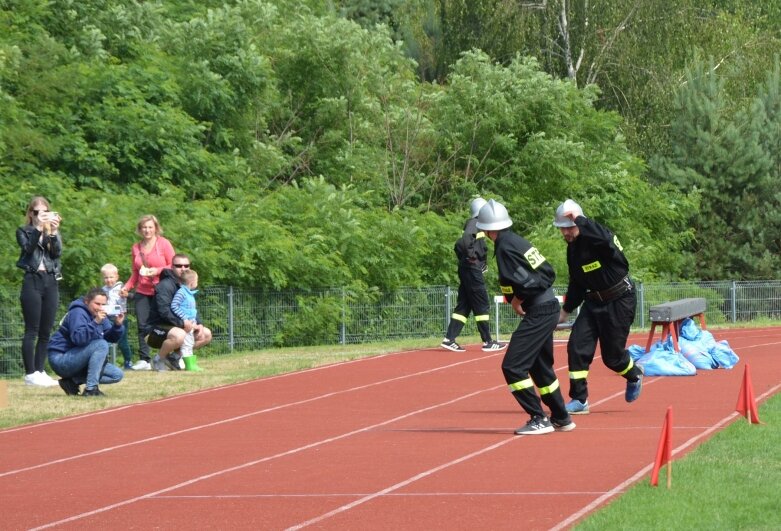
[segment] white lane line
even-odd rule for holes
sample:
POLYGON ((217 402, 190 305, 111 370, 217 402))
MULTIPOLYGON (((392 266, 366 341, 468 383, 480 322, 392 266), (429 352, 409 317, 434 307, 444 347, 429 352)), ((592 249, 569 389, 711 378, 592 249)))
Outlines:
MULTIPOLYGON (((282 452, 264 457, 207 474, 152 492, 66 518, 36 527, 30 531, 45 529, 78 520, 127 505, 206 480, 276 459, 294 454, 362 433, 423 413, 458 402, 488 391, 492 391, 504 386, 502 385, 469 393, 448 401, 426 407, 368 426, 308 444, 282 452)), ((500 446, 514 439, 509 438, 494 446, 500 446)))
POLYGON ((107 453, 129 447, 144 444, 187 433, 201 430, 241 420, 263 414, 309 403, 335 396, 374 387, 380 385, 436 372, 496 356, 496 353, 488 356, 466 360, 451 364, 367 384, 319 395, 315 397, 287 403, 208 423, 120 444, 62 458, 0 473, 0 478, 70 461, 107 453))
POLYGON ((149 401, 126 405, 77 415, 65 418, 56 419, 0 430, 0 437, 6 434, 21 431, 29 431, 35 429, 63 423, 67 423, 95 416, 105 415, 132 408, 141 408, 176 400, 188 399, 194 396, 255 384, 266 381, 292 377, 297 375, 336 368, 346 365, 373 361, 387 357, 434 350, 440 350, 435 348, 412 350, 383 354, 339 362, 321 366, 298 370, 293 372, 255 378, 251 380, 223 385, 207 389, 199 390, 149 401))
POLYGON ((524 435, 519 437, 510 437, 486 447, 418 474, 384 489, 351 502, 319 516, 290 527, 285 531, 294 531, 312 525, 319 523, 335 515, 342 513, 372 500, 378 497, 386 495, 415 482, 450 467, 475 457, 491 451, 504 445, 524 437, 524 435))

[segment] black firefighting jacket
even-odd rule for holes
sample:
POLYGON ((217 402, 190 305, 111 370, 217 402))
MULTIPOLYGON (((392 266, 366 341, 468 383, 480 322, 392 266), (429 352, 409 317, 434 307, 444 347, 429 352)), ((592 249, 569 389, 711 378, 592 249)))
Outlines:
POLYGON ((629 264, 623 252, 623 248, 618 239, 610 230, 595 221, 580 215, 574 221, 579 229, 579 235, 567 248, 567 259, 569 274, 569 284, 563 308, 566 312, 571 312, 583 302, 587 291, 601 291, 614 286, 623 280, 629 274, 629 264))
POLYGON ((526 311, 539 301, 540 297, 548 297, 554 299, 550 290, 555 280, 555 270, 529 241, 509 230, 504 230, 499 232, 498 236, 495 241, 495 253, 499 274, 499 281, 502 292, 507 302, 511 302, 514 296, 522 301, 521 307, 526 311))

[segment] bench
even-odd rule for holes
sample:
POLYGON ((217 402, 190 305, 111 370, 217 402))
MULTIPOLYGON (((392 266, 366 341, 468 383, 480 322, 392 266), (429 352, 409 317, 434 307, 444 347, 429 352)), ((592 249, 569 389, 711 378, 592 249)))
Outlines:
POLYGON ((702 331, 706 329, 705 314, 707 303, 705 298, 686 298, 657 305, 650 307, 650 313, 651 329, 650 329, 646 346, 645 352, 649 351, 653 342, 653 337, 657 326, 661 326, 661 339, 664 341, 668 336, 672 335, 675 350, 679 351, 678 340, 680 332, 680 327, 684 319, 698 317, 702 331))

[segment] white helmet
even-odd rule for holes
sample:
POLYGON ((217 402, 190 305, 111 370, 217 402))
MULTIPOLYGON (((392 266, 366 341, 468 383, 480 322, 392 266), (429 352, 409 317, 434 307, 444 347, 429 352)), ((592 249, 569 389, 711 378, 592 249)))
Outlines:
POLYGON ((507 209, 501 204, 491 198, 480 210, 477 219, 476 227, 481 230, 485 230, 498 231, 512 226, 512 221, 508 214, 507 209))
POLYGON ((481 197, 477 198, 473 199, 470 205, 470 209, 471 217, 474 218, 478 216, 480 209, 488 202, 481 197))
POLYGON ((575 226, 574 221, 564 214, 571 211, 576 217, 583 215, 583 211, 579 204, 571 199, 567 199, 557 207, 553 225, 560 228, 566 228, 575 226))

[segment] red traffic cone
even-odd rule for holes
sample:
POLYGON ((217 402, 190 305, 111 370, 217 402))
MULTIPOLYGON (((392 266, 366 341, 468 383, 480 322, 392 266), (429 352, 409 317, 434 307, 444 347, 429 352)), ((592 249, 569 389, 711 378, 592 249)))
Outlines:
POLYGON ((658 479, 660 468, 667 463, 667 488, 671 488, 671 466, 672 444, 672 405, 668 407, 661 433, 654 465, 651 478, 651 486, 658 486, 658 479))
POLYGON ((757 410, 756 402, 754 395, 753 387, 750 376, 749 364, 747 363, 745 366, 744 374, 742 382, 736 407, 736 411, 747 418, 749 423, 758 424, 760 423, 757 410))

